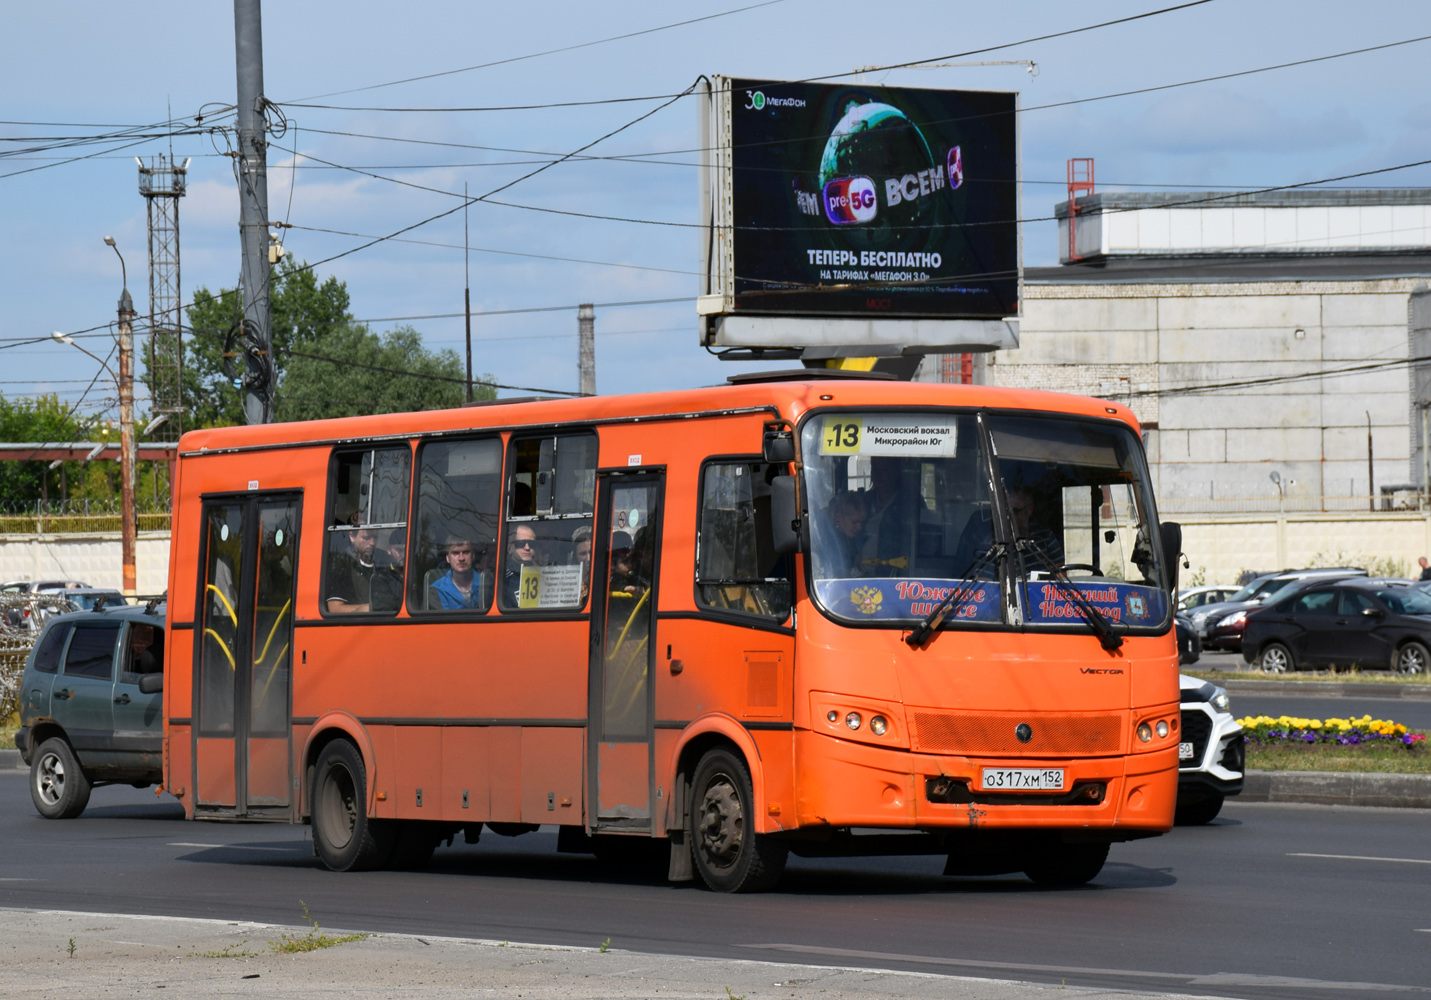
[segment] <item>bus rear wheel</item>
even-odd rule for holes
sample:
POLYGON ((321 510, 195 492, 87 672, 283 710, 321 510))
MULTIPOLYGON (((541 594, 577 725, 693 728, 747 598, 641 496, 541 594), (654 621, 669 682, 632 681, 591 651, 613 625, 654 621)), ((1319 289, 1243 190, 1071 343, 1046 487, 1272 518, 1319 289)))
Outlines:
POLYGON ((1085 884, 1097 876, 1105 864, 1110 846, 1105 843, 1053 843, 1032 848, 1024 868, 1025 875, 1037 884, 1058 887, 1067 887, 1085 884))
POLYGON ((367 813, 367 797, 365 767, 357 748, 345 739, 337 739, 325 746, 318 757, 312 792, 312 827, 315 850, 325 865, 333 871, 363 871, 382 867, 392 853, 394 840, 391 824, 370 819, 367 813))
POLYGON ((772 888, 782 875, 788 858, 788 845, 756 833, 752 786, 748 768, 736 754, 724 749, 712 749, 702 757, 695 771, 691 789, 689 823, 691 847, 696 870, 709 889, 721 892, 748 892, 772 888))

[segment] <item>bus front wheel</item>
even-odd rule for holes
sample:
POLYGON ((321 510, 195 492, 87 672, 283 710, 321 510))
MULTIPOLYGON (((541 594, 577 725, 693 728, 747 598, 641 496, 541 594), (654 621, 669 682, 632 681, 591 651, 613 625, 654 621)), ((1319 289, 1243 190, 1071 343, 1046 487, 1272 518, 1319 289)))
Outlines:
POLYGON ((320 858, 333 871, 370 870, 382 867, 392 853, 394 842, 391 824, 370 819, 367 813, 367 797, 365 769, 361 756, 353 744, 343 739, 336 739, 323 748, 318 758, 312 792, 312 829, 315 848, 320 858))
POLYGON ((689 823, 691 847, 696 870, 709 889, 722 892, 750 892, 773 887, 782 875, 788 856, 788 845, 756 833, 752 786, 749 770, 736 754, 724 749, 712 749, 702 757, 695 771, 691 789, 689 823))
POLYGON ((1024 874, 1037 884, 1051 886, 1073 886, 1085 884, 1097 876, 1105 864, 1110 846, 1105 843, 1053 843, 1032 849, 1025 863, 1024 874))

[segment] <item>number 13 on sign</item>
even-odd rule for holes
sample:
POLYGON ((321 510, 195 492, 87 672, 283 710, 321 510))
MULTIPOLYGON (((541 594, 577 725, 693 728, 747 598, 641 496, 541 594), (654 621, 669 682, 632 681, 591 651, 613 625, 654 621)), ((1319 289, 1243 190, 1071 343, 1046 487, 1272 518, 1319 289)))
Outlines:
POLYGON ((831 416, 824 419, 821 454, 859 454, 862 432, 862 422, 859 418, 850 416, 831 416))

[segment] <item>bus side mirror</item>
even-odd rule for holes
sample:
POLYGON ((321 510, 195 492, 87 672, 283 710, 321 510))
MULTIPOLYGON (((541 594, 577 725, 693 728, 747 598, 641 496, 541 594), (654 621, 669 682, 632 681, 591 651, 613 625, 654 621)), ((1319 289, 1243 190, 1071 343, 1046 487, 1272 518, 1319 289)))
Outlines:
POLYGON ((1176 594, 1178 587, 1178 577, 1179 563, 1182 553, 1182 529, 1180 524, 1176 522, 1163 522, 1160 526, 1160 538, 1164 565, 1168 567, 1170 588, 1172 593, 1176 594))
POLYGON ((793 434, 788 431, 767 431, 763 441, 763 459, 766 463, 784 465, 794 461, 795 457, 793 434))
POLYGON ((795 477, 786 475, 773 478, 770 484, 770 499, 772 542, 775 552, 780 555, 801 551, 802 527, 795 497, 795 477))
POLYGON ((151 694, 163 692, 163 673, 153 673, 141 676, 138 682, 138 688, 141 694, 151 694))

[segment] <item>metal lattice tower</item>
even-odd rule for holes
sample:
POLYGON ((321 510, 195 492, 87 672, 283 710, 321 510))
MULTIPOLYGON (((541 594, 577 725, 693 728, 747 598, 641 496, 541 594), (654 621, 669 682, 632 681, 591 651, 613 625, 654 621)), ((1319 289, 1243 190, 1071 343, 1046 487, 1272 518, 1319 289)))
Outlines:
POLYGON ((163 437, 176 440, 181 432, 182 396, 182 329, 179 224, 179 199, 185 194, 188 159, 176 167, 171 157, 160 154, 147 166, 139 160, 139 191, 147 201, 149 268, 149 318, 150 332, 147 361, 154 415, 167 414, 171 416, 162 433, 163 437))

